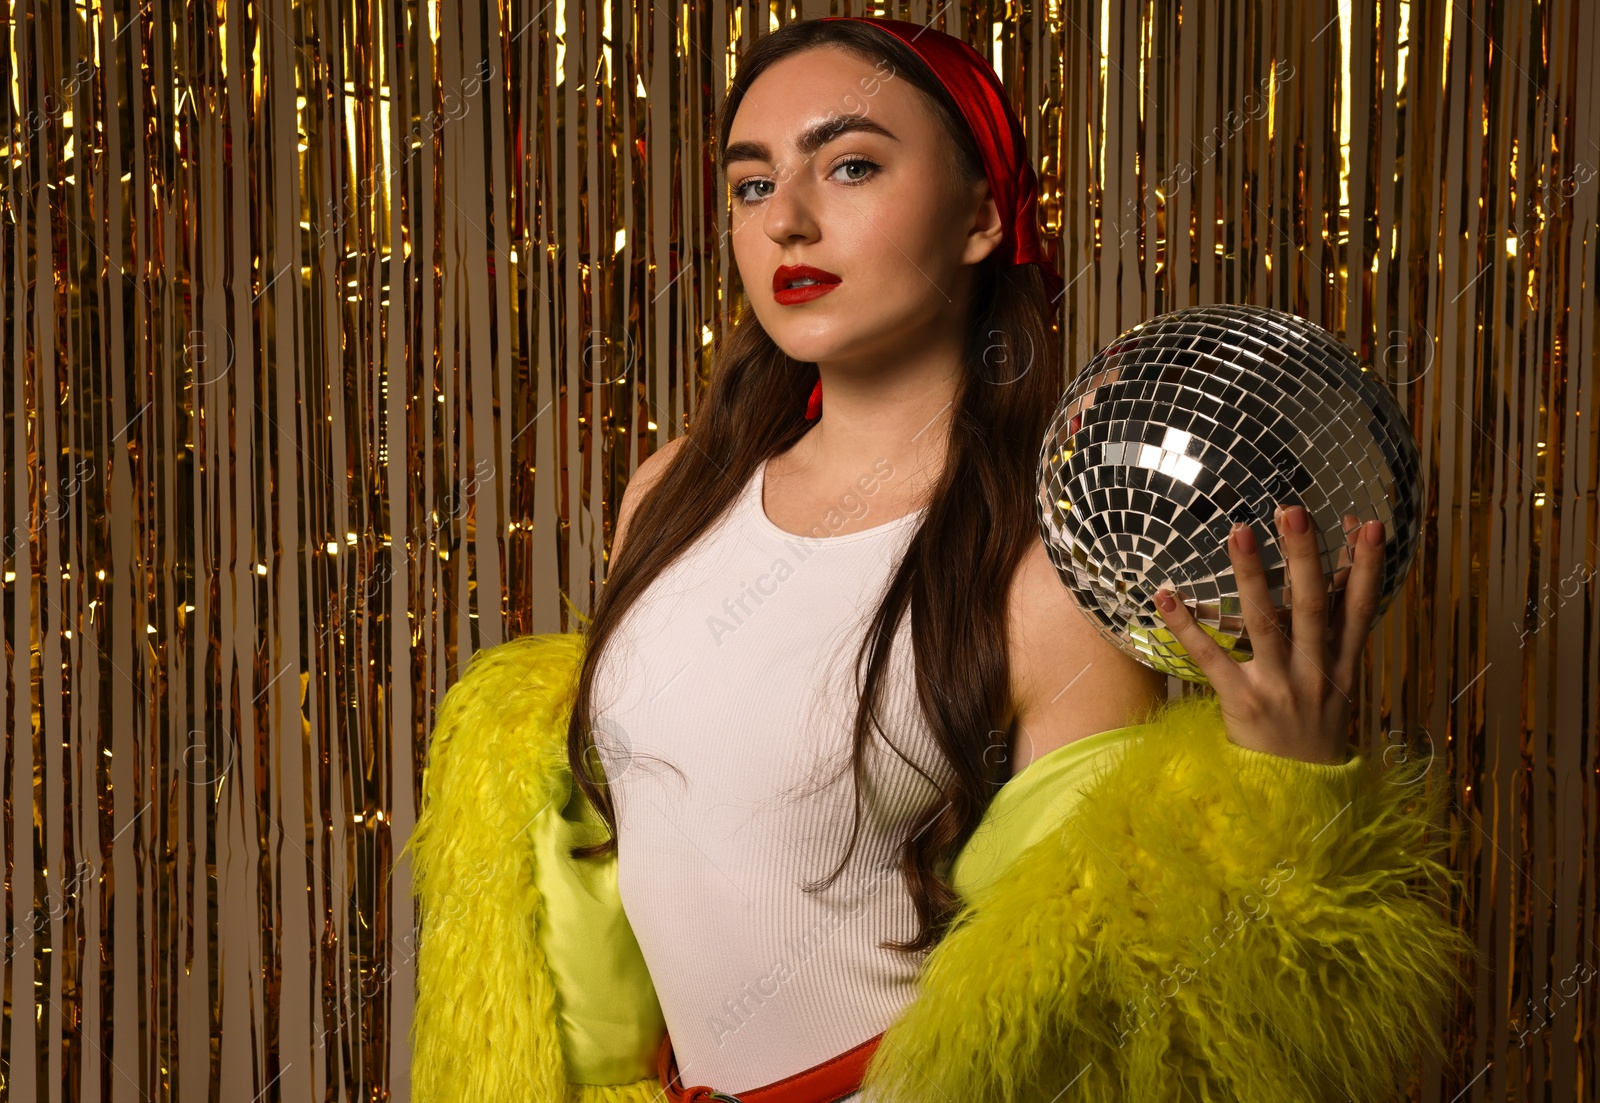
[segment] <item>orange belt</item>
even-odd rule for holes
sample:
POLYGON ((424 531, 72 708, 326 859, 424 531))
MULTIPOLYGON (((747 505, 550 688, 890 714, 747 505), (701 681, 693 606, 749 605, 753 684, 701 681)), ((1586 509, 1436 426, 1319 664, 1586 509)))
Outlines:
POLYGON ((669 1035, 664 1038, 658 1057, 658 1073, 667 1103, 701 1103, 705 1101, 724 1101, 728 1103, 832 1103, 859 1089, 865 1067, 882 1037, 881 1032, 838 1056, 769 1084, 744 1091, 737 1096, 717 1091, 705 1085, 682 1087, 669 1035))

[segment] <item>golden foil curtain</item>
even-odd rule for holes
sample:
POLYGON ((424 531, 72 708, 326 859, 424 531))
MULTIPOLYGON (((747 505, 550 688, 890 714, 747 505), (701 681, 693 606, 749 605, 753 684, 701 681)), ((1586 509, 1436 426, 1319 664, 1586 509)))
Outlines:
MULTIPOLYGON (((794 18, 863 12, 841 4, 330 1, 8 3, 5 28, 0 465, 4 912, 2 1095, 10 1100, 404 1100, 415 941, 404 861, 433 710, 472 652, 520 633, 566 629, 592 603, 621 488, 641 457, 684 427, 736 288, 725 237, 726 195, 711 166, 711 120, 742 44, 794 18)), ((1597 848, 1597 327, 1600 11, 1585 0, 1315 0, 1309 3, 1056 0, 1044 6, 915 2, 874 10, 961 34, 995 61, 1027 121, 1068 286, 1061 335, 1074 366, 1139 318, 1197 302, 1245 302, 1290 309, 1332 328, 1382 372, 1413 419, 1428 474, 1426 540, 1405 592, 1380 625, 1361 705, 1370 751, 1449 787, 1467 891, 1454 907, 1488 956, 1444 1028, 1452 1056, 1411 1087, 1415 1100, 1596 1099, 1597 848)))

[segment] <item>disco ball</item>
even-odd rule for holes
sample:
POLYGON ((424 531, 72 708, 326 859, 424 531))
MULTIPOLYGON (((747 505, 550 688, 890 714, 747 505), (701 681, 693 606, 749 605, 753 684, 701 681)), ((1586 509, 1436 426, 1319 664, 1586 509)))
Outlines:
POLYGON ((1162 620, 1152 598, 1164 582, 1181 590, 1197 622, 1238 662, 1252 654, 1226 540, 1235 521, 1252 525, 1280 626, 1289 630, 1288 569, 1273 518, 1278 503, 1304 505, 1318 538, 1324 572, 1340 592, 1348 574, 1344 516, 1384 522, 1386 543, 1379 613, 1410 569, 1419 536, 1420 491, 1418 450, 1403 415, 1381 382, 1326 330, 1298 316, 1262 307, 1218 305, 1189 308, 1157 316, 1123 333, 1080 372, 1057 407, 1040 452, 1038 503, 1042 537, 1059 577, 1108 640, 1155 668, 1197 683, 1206 679, 1162 620))

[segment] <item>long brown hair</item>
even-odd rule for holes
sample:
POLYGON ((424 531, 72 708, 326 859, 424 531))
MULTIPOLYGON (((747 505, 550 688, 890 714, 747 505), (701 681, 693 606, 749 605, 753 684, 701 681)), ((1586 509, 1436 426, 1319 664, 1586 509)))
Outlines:
MULTIPOLYGON (((1003 731, 1011 711, 1006 613, 1011 581, 1030 543, 1040 538, 1033 499, 1041 440, 1063 386, 1048 289, 1037 265, 999 267, 997 249, 975 271, 964 371, 952 408, 946 461, 922 519, 867 630, 856 660, 862 695, 853 726, 852 766, 856 795, 850 845, 830 875, 806 891, 828 886, 842 873, 859 839, 866 754, 895 630, 909 605, 917 697, 934 739, 950 768, 941 796, 909 824, 897 862, 920 920, 914 938, 880 945, 914 953, 937 944, 962 902, 946 881, 950 864, 979 822, 997 788, 1010 776, 1003 731)), ((714 369, 687 436, 656 484, 635 507, 624 548, 612 563, 586 632, 587 647, 569 727, 568 754, 576 783, 612 830, 609 840, 571 851, 579 859, 615 852, 616 817, 601 771, 582 768, 595 762, 590 716, 593 670, 624 614, 662 572, 714 523, 767 458, 790 449, 811 426, 803 414, 818 368, 785 355, 760 325, 747 303, 714 351, 714 369)), ((752 81, 779 58, 822 45, 845 48, 905 79, 925 94, 953 139, 959 177, 975 187, 984 177, 980 154, 954 101, 919 57, 891 35, 854 21, 801 21, 764 36, 744 54, 720 115, 719 152, 727 148, 733 116, 752 81)))

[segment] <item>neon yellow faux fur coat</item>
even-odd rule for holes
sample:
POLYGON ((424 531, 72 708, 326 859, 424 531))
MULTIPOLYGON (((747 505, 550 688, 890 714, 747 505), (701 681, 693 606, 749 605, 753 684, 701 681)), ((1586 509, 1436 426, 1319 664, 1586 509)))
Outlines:
MULTIPOLYGON (((1424 1050, 1440 1051, 1441 1016, 1472 942, 1443 916, 1438 890, 1454 881, 1437 838, 1442 785, 1392 784, 1358 756, 1339 766, 1304 763, 1243 748, 1227 739, 1212 695, 1171 703, 1151 723, 1108 734, 1090 783, 1050 793, 1047 754, 1005 785, 951 874, 966 907, 924 964, 918 997, 887 1030, 862 1084, 870 1103, 913 1100, 1132 1103, 1185 1100, 1251 1103, 1395 1099, 1424 1050)), ((601 838, 605 829, 569 778, 564 737, 585 637, 576 633, 527 636, 478 652, 440 706, 425 775, 422 813, 409 846, 422 919, 413 1038, 413 1097, 420 1103, 528 1103, 658 1099, 654 1057, 666 1027, 617 897, 613 861, 571 863, 564 847, 601 838)))

